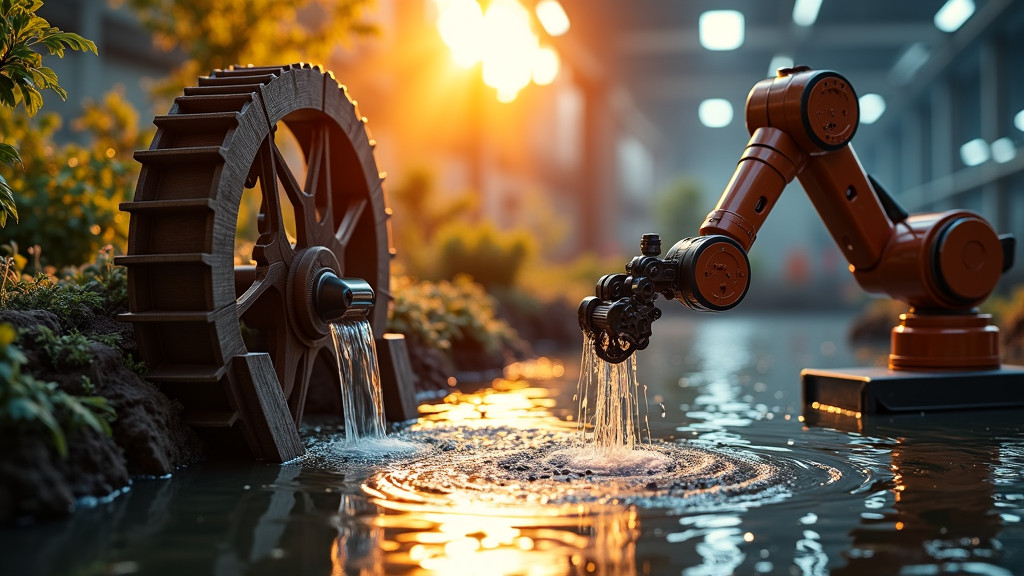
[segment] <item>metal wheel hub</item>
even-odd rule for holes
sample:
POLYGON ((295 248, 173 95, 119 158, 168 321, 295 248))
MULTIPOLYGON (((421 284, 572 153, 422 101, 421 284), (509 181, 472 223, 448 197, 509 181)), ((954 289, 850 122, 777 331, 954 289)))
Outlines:
POLYGON ((341 275, 341 268, 336 257, 329 249, 319 246, 315 246, 300 251, 290 267, 287 288, 288 293, 286 298, 289 315, 295 320, 296 334, 307 343, 312 344, 330 334, 329 319, 324 319, 317 311, 318 294, 321 278, 324 274, 333 274, 336 278, 341 275))
POLYGON ((316 246, 299 251, 289 270, 287 304, 289 312, 294 319, 297 335, 311 346, 330 334, 330 323, 348 319, 366 319, 375 301, 375 292, 365 280, 357 278, 343 278, 340 274, 340 266, 334 253, 324 247, 316 246))

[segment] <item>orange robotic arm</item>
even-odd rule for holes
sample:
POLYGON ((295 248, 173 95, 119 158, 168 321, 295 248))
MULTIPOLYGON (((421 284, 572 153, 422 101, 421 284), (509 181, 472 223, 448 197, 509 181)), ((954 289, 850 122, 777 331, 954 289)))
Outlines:
MULTIPOLYGON (((580 327, 597 337, 598 354, 609 361, 620 361, 647 345, 651 323, 661 314, 652 304, 657 293, 697 310, 723 311, 738 305, 749 287, 750 273, 746 254, 785 187, 797 177, 849 264, 856 281, 868 292, 886 295, 908 303, 920 318, 928 315, 955 316, 953 329, 960 330, 964 317, 991 293, 1002 273, 1012 263, 1012 237, 1000 238, 982 217, 964 210, 910 216, 865 173, 850 144, 859 120, 858 100, 848 81, 836 72, 803 68, 781 69, 777 77, 758 82, 747 96, 746 121, 751 138, 731 179, 714 210, 707 217, 696 238, 682 239, 660 259, 660 240, 646 235, 642 253, 627 265, 627 275, 609 275, 599 280, 597 296, 585 299, 580 308, 580 327), (659 252, 650 247, 657 241, 659 252)), ((922 332, 911 325, 901 350, 893 352, 896 366, 930 365, 933 342, 920 343, 922 332)), ((967 364, 991 365, 994 336, 984 334, 967 364)))

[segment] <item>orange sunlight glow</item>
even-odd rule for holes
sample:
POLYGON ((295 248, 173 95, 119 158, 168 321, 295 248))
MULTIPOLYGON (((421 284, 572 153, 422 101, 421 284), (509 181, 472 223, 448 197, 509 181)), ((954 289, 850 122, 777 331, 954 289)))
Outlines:
POLYGON ((438 7, 439 13, 437 25, 441 36, 446 45, 450 48, 454 62, 463 67, 468 68, 476 64, 480 59, 484 40, 482 32, 484 16, 479 4, 474 0, 438 0, 438 7))
POLYGON ((536 5, 535 12, 545 30, 552 36, 559 36, 567 32, 570 27, 570 22, 566 13, 560 3, 556 0, 542 0, 536 5))
POLYGON ((539 85, 547 85, 554 81, 559 69, 558 54, 550 47, 541 47, 538 35, 534 32, 530 12, 517 0, 492 0, 484 12, 476 0, 436 0, 438 11, 437 25, 442 39, 451 51, 453 59, 458 65, 468 68, 482 61, 484 83, 496 89, 498 100, 509 103, 532 81, 539 85))
POLYGON ((532 76, 534 83, 542 86, 551 84, 557 76, 559 69, 559 58, 557 52, 550 48, 545 47, 539 49, 536 53, 533 69, 532 76))

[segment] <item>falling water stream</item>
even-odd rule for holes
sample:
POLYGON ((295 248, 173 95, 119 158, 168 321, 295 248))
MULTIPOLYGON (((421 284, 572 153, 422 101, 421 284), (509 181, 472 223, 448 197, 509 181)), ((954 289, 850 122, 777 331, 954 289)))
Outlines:
POLYGON ((353 444, 363 439, 377 439, 385 437, 385 425, 382 394, 377 357, 371 326, 366 320, 331 323, 331 334, 338 360, 346 440, 346 444, 353 444))
POLYGON ((645 431, 648 445, 651 441, 647 412, 646 397, 640 389, 636 371, 635 353, 622 363, 608 363, 596 355, 594 337, 588 334, 585 338, 577 396, 579 403, 578 426, 585 439, 584 443, 599 449, 632 449, 643 441, 645 431), (589 424, 592 428, 592 434, 585 434, 589 424), (641 398, 644 399, 644 410, 641 414, 641 398))

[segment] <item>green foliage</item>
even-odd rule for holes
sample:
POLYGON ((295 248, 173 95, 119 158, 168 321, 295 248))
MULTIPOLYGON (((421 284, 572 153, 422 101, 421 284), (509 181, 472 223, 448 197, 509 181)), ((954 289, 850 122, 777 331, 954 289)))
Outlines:
POLYGON ((0 324, 0 435, 15 436, 22 433, 48 433, 55 448, 61 457, 67 456, 67 435, 83 428, 89 428, 109 436, 111 432, 110 424, 116 417, 115 412, 103 397, 92 396, 82 397, 71 395, 59 389, 55 383, 41 381, 20 372, 27 359, 13 343, 16 335, 15 329, 10 324, 0 324))
POLYGON ((153 32, 156 46, 165 51, 179 50, 189 58, 160 88, 161 93, 172 95, 195 82, 195 78, 217 68, 250 63, 325 62, 340 40, 356 35, 365 35, 374 31, 373 27, 361 20, 362 13, 371 0, 249 0, 242 2, 235 0, 114 0, 115 5, 126 5, 136 12, 141 22, 153 32))
MULTIPOLYGON (((65 48, 77 51, 97 53, 96 44, 76 34, 64 32, 50 25, 44 18, 37 16, 36 12, 43 4, 41 0, 0 0, 0 106, 13 109, 21 102, 29 116, 34 116, 43 105, 41 90, 50 89, 65 101, 67 92, 59 85, 57 76, 50 68, 43 66, 43 55, 36 50, 44 49, 51 55, 63 57, 65 48)), ((18 222, 19 215, 15 205, 13 190, 17 189, 0 174, 0 227, 4 227, 9 216, 18 222)), ((6 143, 0 143, 0 164, 12 166, 20 161, 17 149, 6 143)), ((5 131, 0 131, 6 137, 10 135, 5 131)))
POLYGON ((71 325, 76 325, 90 314, 112 315, 127 308, 127 275, 125 267, 113 266, 110 247, 104 248, 93 263, 85 265, 78 269, 68 269, 64 278, 58 278, 54 275, 41 274, 31 277, 23 273, 25 259, 17 253, 16 244, 4 246, 11 255, 0 261, 0 271, 3 275, 4 282, 0 287, 0 306, 18 310, 44 310, 53 313, 71 325))
POLYGON ((485 292, 483 287, 466 276, 458 276, 452 281, 428 282, 416 282, 409 277, 392 278, 391 285, 394 297, 389 326, 389 331, 398 332, 449 353, 454 347, 463 346, 478 348, 490 354, 497 354, 507 349, 521 346, 521 342, 513 329, 503 320, 496 317, 494 299, 485 292))
POLYGON ((88 314, 102 311, 104 302, 102 296, 74 282, 59 281, 52 277, 41 275, 29 280, 22 279, 7 288, 2 297, 2 304, 10 309, 21 310, 46 310, 75 324, 88 314))
POLYGON ((127 268, 114 265, 113 246, 107 245, 100 249, 95 260, 78 268, 70 279, 85 290, 100 296, 102 304, 101 312, 108 315, 116 314, 127 310, 128 305, 127 282, 127 268))
MULTIPOLYGON (((5 227, 9 216, 16 222, 18 221, 18 214, 14 197, 13 191, 5 178, 0 173, 0 228, 5 227)), ((7 166, 12 167, 21 161, 20 157, 16 149, 9 144, 0 142, 0 164, 7 166)))
POLYGON ((124 366, 141 377, 145 377, 148 369, 145 361, 141 360, 136 361, 133 354, 129 352, 125 352, 122 357, 122 362, 124 366))
POLYGON ((87 375, 81 374, 81 384, 83 392, 87 395, 95 395, 96 391, 95 385, 87 375))
POLYGON ((700 187, 695 181, 685 178, 679 178, 674 181, 663 190, 655 200, 654 207, 655 223, 664 243, 663 249, 666 250, 679 240, 683 238, 695 236, 704 219, 709 211, 709 207, 705 205, 700 187))
POLYGON ((525 231, 499 232, 492 224, 485 223, 474 226, 454 224, 445 227, 438 234, 439 253, 437 267, 443 278, 452 279, 460 275, 468 275, 488 289, 513 286, 521 270, 534 249, 531 237, 525 231))
POLYGON ((60 267, 79 264, 91 258, 101 246, 112 245, 121 248, 126 244, 128 219, 118 208, 120 202, 131 198, 140 168, 132 159, 133 150, 145 147, 150 134, 139 131, 135 112, 119 92, 113 91, 100 103, 87 103, 82 117, 73 124, 92 143, 87 146, 76 144, 57 145, 52 137, 61 124, 57 115, 41 115, 32 119, 0 107, 0 133, 9 141, 16 142, 23 155, 22 170, 0 168, 0 173, 6 174, 10 186, 18 193, 21 219, 11 232, 11 239, 23 246, 41 245, 47 249, 42 263, 60 267))
POLYGON ((85 367, 92 363, 94 356, 89 348, 91 339, 77 332, 73 332, 57 336, 48 328, 44 326, 39 326, 34 329, 34 339, 36 345, 40 346, 47 362, 54 370, 71 370, 85 367))
POLYGON ((0 5, 0 72, 0 103, 13 108, 19 103, 23 103, 29 115, 34 115, 43 105, 41 90, 52 89, 63 101, 68 95, 59 85, 57 75, 49 68, 42 65, 42 56, 36 49, 43 46, 51 56, 63 57, 65 48, 77 51, 97 53, 96 44, 76 34, 64 32, 50 25, 46 20, 34 14, 44 3, 40 0, 1 0, 0 5))

